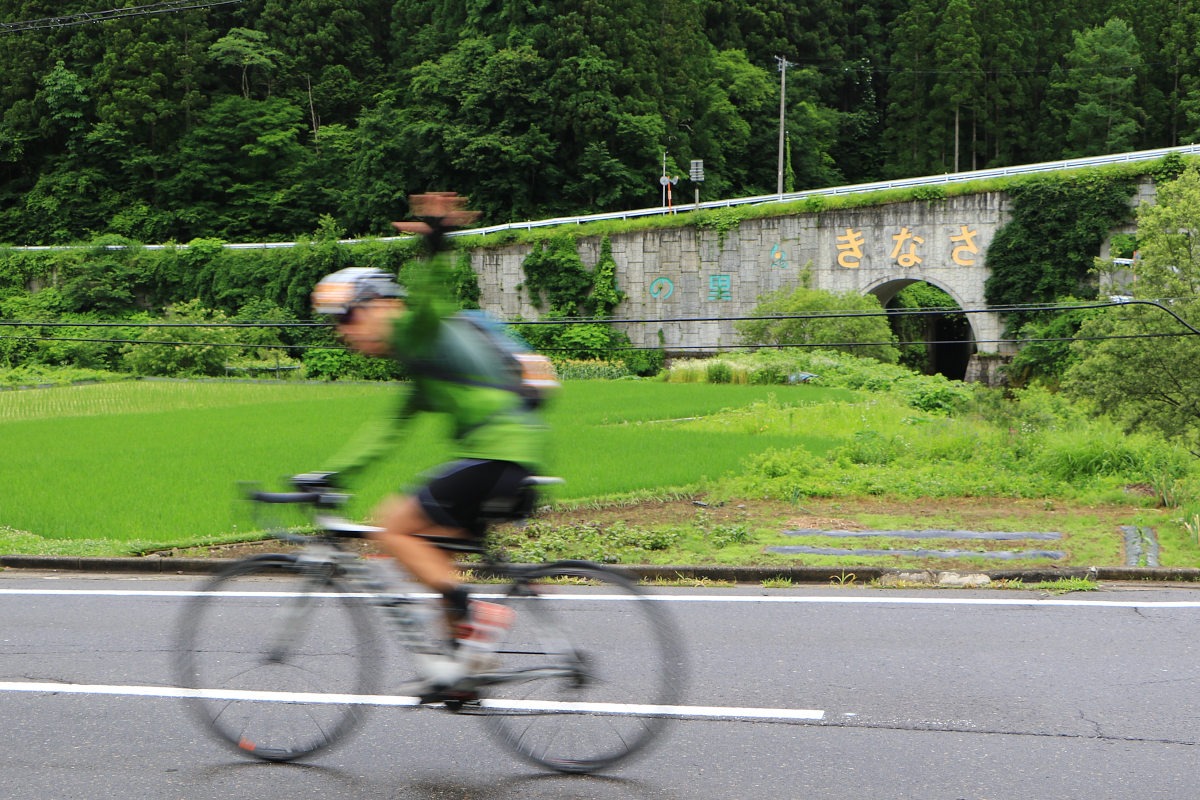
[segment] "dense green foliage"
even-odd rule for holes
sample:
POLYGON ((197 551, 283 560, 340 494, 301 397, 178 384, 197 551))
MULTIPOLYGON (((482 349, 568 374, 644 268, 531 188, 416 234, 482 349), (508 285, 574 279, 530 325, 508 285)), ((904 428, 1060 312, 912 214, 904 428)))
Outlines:
POLYGON ((591 271, 585 267, 578 253, 576 237, 571 233, 560 233, 536 244, 522 263, 525 279, 519 288, 527 292, 531 305, 544 312, 541 324, 516 325, 517 331, 533 348, 558 360, 601 360, 622 361, 630 374, 653 375, 661 368, 665 355, 659 350, 631 349, 629 337, 603 322, 626 295, 617 287, 616 266, 608 236, 603 237, 598 262, 591 271))
MULTIPOLYGON (((1022 386, 1036 382, 1057 388, 1068 369, 1079 360, 1082 350, 1071 347, 1084 321, 1096 315, 1096 309, 1080 308, 1066 309, 1043 315, 1041 319, 1026 323, 1017 333, 1023 344, 1006 369, 1010 381, 1013 385, 1022 386)), ((1064 306, 1071 306, 1074 298, 1060 298, 1064 306)))
MULTIPOLYGON (((135 15, 103 23, 6 31, 0 65, 0 243, 52 245, 110 233, 145 242, 228 240, 292 240, 315 230, 324 214, 350 234, 384 233, 388 221, 405 217, 408 193, 451 188, 470 195, 487 223, 646 206, 660 203, 659 170, 685 176, 690 158, 706 161, 705 198, 759 194, 775 191, 780 82, 774 57, 787 57, 787 174, 795 189, 1178 144, 1200 134, 1200 56, 1195 49, 1200 8, 1177 0, 1072 0, 1047 5, 1017 0, 934 0, 785 3, 778 0, 467 0, 444 3, 390 0, 249 0, 176 13, 135 15)), ((5 23, 98 10, 95 3, 3 1, 0 18, 5 23)))
POLYGON ((1195 334, 1200 322, 1200 176, 1193 166, 1176 180, 1160 185, 1156 204, 1138 207, 1138 244, 1140 257, 1131 267, 1136 279, 1125 290, 1140 300, 1162 299, 1162 306, 1135 304, 1123 305, 1090 316, 1079 329, 1082 337, 1118 337, 1097 341, 1080 341, 1072 347, 1077 358, 1066 373, 1063 386, 1080 399, 1123 421, 1129 428, 1147 430, 1162 434, 1200 453, 1200 335, 1195 334))
MULTIPOLYGON (((285 248, 242 250, 225 248, 219 240, 195 240, 190 246, 155 249, 128 246, 109 250, 108 244, 128 244, 122 240, 101 237, 89 248, 60 251, 0 250, 0 322, 52 323, 0 327, 0 367, 60 366, 174 376, 225 374, 227 365, 236 368, 294 366, 296 358, 307 358, 301 349, 280 353, 272 346, 333 347, 338 345, 327 327, 251 328, 134 327, 159 322, 208 324, 266 322, 293 324, 310 318, 309 295, 315 282, 326 273, 354 263, 368 264, 404 274, 415 252, 407 243, 368 243, 351 248, 330 239, 319 239, 285 248), (123 345, 129 340, 187 343, 191 346, 123 345), (118 323, 117 327, 82 327, 99 322, 118 323)), ((363 359, 340 355, 341 377, 394 376, 360 363, 363 359)), ((459 297, 468 305, 472 286, 477 299, 479 289, 472 272, 469 280, 460 280, 459 297)), ((313 358, 322 361, 313 374, 330 376, 331 357, 311 350, 313 358)))
MULTIPOLYGON (((1009 192, 1012 199, 1012 219, 998 231, 987 252, 987 266, 992 273, 985 286, 985 299, 990 306, 1015 306, 1053 302, 1064 297, 1094 298, 1096 294, 1091 274, 1093 263, 1103 241, 1130 213, 1128 203, 1137 185, 1132 178, 1106 172, 1095 171, 1069 177, 1049 176, 1014 185, 1009 192)), ((1013 330, 1035 317, 1016 310, 1006 315, 1007 325, 1013 330)))

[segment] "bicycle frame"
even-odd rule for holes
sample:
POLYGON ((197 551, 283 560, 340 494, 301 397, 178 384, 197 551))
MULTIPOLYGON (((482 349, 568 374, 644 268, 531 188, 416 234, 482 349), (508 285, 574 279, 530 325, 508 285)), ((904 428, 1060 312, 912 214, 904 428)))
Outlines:
MULTIPOLYGON (((328 584, 334 576, 344 579, 372 605, 380 609, 388 620, 390 629, 398 644, 410 652, 422 654, 443 654, 443 649, 429 641, 424 619, 414 611, 423 606, 428 593, 396 593, 386 578, 373 569, 370 561, 342 548, 338 543, 341 538, 360 538, 382 529, 377 527, 353 522, 332 514, 320 514, 313 517, 322 534, 312 537, 287 537, 293 540, 310 539, 298 555, 298 561, 306 572, 312 574, 314 585, 328 584)), ((551 651, 568 657, 570 666, 541 666, 512 671, 491 671, 472 676, 471 685, 478 688, 542 678, 567 677, 582 685, 588 677, 582 672, 583 660, 565 642, 551 651)), ((482 547, 463 544, 461 550, 483 554, 487 570, 510 581, 507 594, 512 597, 537 597, 530 576, 534 569, 509 565, 491 555, 482 547)), ((283 653, 296 638, 304 618, 304 596, 288 609, 272 653, 283 653)))
POLYGON ((616 709, 674 709, 681 696, 685 666, 678 632, 660 603, 652 603, 628 576, 602 565, 579 560, 515 566, 473 542, 426 537, 441 547, 481 554, 484 570, 506 582, 499 597, 490 600, 510 607, 512 621, 491 660, 470 668, 446 687, 433 680, 450 657, 438 594, 407 590, 382 562, 363 557, 343 545, 344 539, 366 537, 380 529, 346 520, 333 512, 347 497, 330 493, 254 493, 250 496, 263 502, 306 504, 318 529, 314 535, 279 534, 279 539, 299 545, 297 553, 257 556, 239 561, 212 578, 188 604, 179 629, 177 662, 182 686, 199 690, 188 702, 200 721, 228 745, 260 759, 282 761, 303 757, 333 745, 354 728, 371 705, 429 705, 481 715, 490 731, 518 757, 560 772, 593 772, 643 751, 661 730, 669 714, 616 709), (401 685, 420 688, 383 700, 379 676, 387 676, 373 609, 384 615, 386 631, 416 664, 401 685), (552 602, 539 587, 561 581, 595 587, 604 602, 578 604, 587 594, 567 593, 567 603, 552 602), (289 591, 274 591, 277 576, 289 591))

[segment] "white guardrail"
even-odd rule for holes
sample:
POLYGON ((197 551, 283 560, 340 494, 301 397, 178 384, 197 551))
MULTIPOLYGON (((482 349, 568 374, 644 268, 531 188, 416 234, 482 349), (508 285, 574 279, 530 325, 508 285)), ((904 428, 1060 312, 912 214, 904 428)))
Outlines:
MULTIPOLYGON (((622 220, 687 211, 793 201, 816 196, 835 196, 893 189, 966 182, 1014 175, 1067 170, 1118 163, 1157 160, 1171 153, 1186 154, 1200 154, 1200 143, 1182 146, 1083 158, 876 182, 740 198, 616 212, 510 223, 452 232, 453 236, 483 235, 513 230, 530 230, 534 228, 578 224, 610 220, 622 220)), ((268 243, 228 243, 222 246, 229 249, 265 249, 294 247, 298 242, 272 242, 268 243)), ((59 246, 16 246, 8 249, 27 251, 86 249, 88 245, 63 245, 59 246)), ((397 241, 412 238, 407 236, 338 240, 342 244, 397 241)), ((188 246, 183 245, 145 245, 143 249, 162 249, 188 246)), ((106 249, 124 249, 119 245, 107 245, 106 249)))

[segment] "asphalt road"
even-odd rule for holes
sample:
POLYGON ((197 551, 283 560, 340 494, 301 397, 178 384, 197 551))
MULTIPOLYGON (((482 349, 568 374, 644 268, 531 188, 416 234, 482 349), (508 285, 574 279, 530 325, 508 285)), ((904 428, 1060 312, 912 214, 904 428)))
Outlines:
POLYGON ((663 744, 644 758, 599 777, 566 777, 542 773, 515 759, 485 736, 478 720, 431 710, 380 709, 346 745, 299 765, 273 765, 246 760, 207 739, 169 690, 172 628, 193 578, 88 576, 0 571, 0 798, 275 798, 465 800, 488 798, 967 798, 1194 798, 1200 773, 1200 589, 1113 586, 1102 592, 1049 597, 1027 592, 909 591, 824 587, 661 590, 690 642, 692 677, 685 703, 698 709, 672 724, 663 744), (720 709, 761 708, 762 719, 720 716, 720 709), (786 719, 794 711, 812 712, 813 719, 786 719))

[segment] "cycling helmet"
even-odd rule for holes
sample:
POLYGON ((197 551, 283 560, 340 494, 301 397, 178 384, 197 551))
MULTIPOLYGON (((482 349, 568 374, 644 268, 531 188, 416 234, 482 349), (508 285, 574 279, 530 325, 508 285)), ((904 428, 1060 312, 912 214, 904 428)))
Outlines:
POLYGON ((343 317, 356 307, 378 298, 405 298, 404 289, 395 282, 394 276, 373 267, 349 267, 327 275, 315 286, 311 296, 313 313, 343 317))

